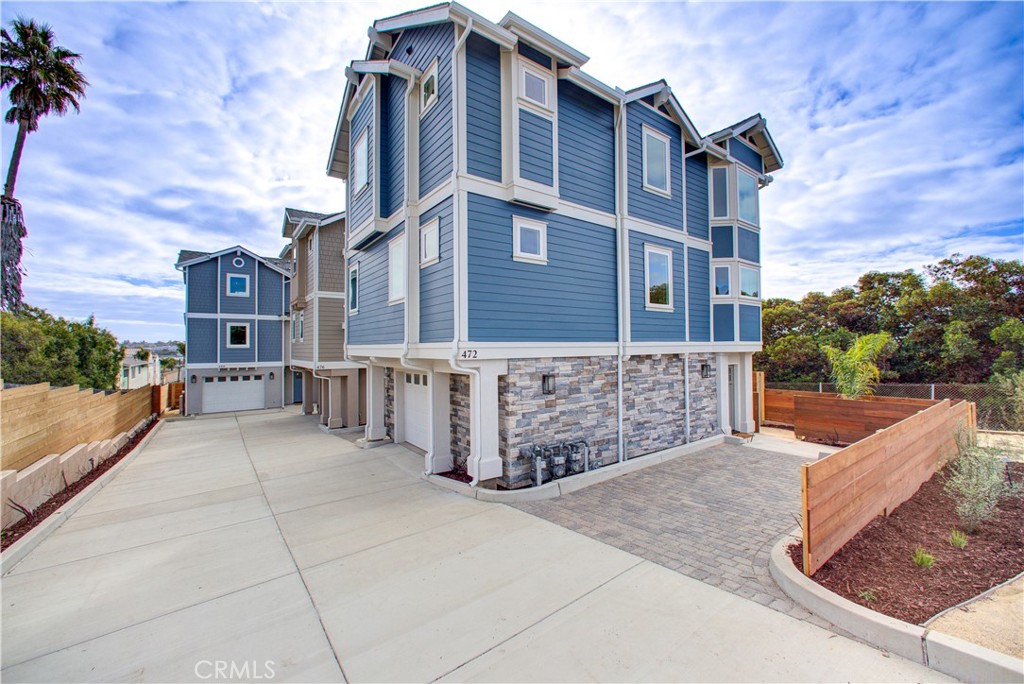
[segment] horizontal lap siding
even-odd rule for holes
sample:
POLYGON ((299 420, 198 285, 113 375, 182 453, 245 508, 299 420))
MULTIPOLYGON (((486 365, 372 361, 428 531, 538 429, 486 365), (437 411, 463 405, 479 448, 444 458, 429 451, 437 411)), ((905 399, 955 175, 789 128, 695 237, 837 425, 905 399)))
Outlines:
POLYGON ((217 313, 217 298, 219 290, 217 285, 218 277, 217 266, 218 262, 214 259, 187 267, 188 279, 187 301, 189 313, 217 313))
POLYGON ((217 290, 220 294, 220 309, 221 313, 242 314, 255 314, 255 294, 256 290, 255 275, 255 260, 247 254, 238 254, 231 253, 220 256, 220 275, 217 286, 217 290), (249 295, 245 297, 227 297, 227 277, 229 273, 249 276, 249 295), (232 261, 237 258, 242 259, 244 263, 242 267, 236 267, 232 261))
MULTIPOLYGON (((351 207, 348 218, 349 229, 353 231, 361 227, 372 218, 372 210, 374 187, 374 156, 373 152, 376 133, 373 129, 374 117, 374 91, 371 87, 353 117, 350 128, 350 154, 354 152, 355 142, 364 130, 368 131, 367 138, 368 160, 367 171, 368 184, 360 189, 352 189, 355 194, 351 198, 351 207)), ((350 185, 355 162, 354 157, 350 162, 350 185)), ((372 78, 371 75, 363 78, 372 78)))
POLYGON ((734 310, 734 304, 716 304, 713 306, 714 324, 714 341, 730 342, 735 341, 734 310))
POLYGON ((615 151, 614 114, 612 105, 566 81, 560 80, 558 85, 559 161, 559 192, 563 200, 611 213, 615 211, 615 151))
POLYGON ((359 269, 358 313, 349 316, 349 343, 354 344, 374 344, 401 343, 403 339, 404 317, 404 304, 388 305, 388 266, 389 242, 404 232, 405 225, 403 222, 353 260, 359 269))
POLYGON ((210 318, 202 319, 189 319, 187 323, 187 363, 217 363, 218 320, 210 318))
POLYGON ((431 26, 408 29, 401 34, 391 53, 392 58, 423 71, 428 70, 434 59, 438 59, 437 84, 437 102, 419 120, 420 169, 419 196, 423 196, 449 178, 453 168, 453 143, 452 134, 453 92, 451 54, 455 44, 453 23, 444 23, 431 26))
POLYGON ((737 238, 738 258, 759 263, 759 234, 743 228, 738 228, 738 240, 737 238))
POLYGON ((238 317, 224 317, 219 320, 220 354, 220 362, 225 363, 255 363, 255 343, 258 333, 255 319, 240 316, 238 317), (245 348, 227 348, 227 341, 228 326, 232 324, 249 324, 249 346, 245 348))
POLYGON ((569 217, 543 212, 470 193, 468 202, 469 316, 469 338, 474 341, 614 341, 616 337, 616 289, 615 234, 613 230, 569 217), (512 215, 546 222, 548 263, 544 265, 518 262, 512 259, 512 215))
POLYGON ((747 145, 734 138, 729 140, 729 149, 732 156, 745 165, 759 173, 763 173, 763 161, 760 154, 747 145))
POLYGON ((345 277, 343 222, 337 221, 317 229, 319 252, 317 272, 320 290, 328 292, 342 292, 345 287, 345 277))
POLYGON ((404 137, 406 81, 398 76, 382 76, 381 157, 380 217, 385 218, 391 215, 401 207, 404 199, 404 164, 405 144, 404 137))
POLYGON ((522 178, 550 186, 553 185, 553 121, 521 109, 519 113, 520 137, 520 174, 522 178))
POLYGON ((689 234, 705 240, 709 238, 709 200, 707 166, 706 155, 700 154, 686 160, 687 229, 689 234))
POLYGON ((466 63, 467 151, 467 169, 470 174, 500 182, 502 177, 501 120, 501 78, 500 49, 498 45, 474 33, 467 41, 466 63))
POLYGON ((258 313, 265 315, 281 315, 283 311, 283 277, 277 272, 260 263, 258 270, 258 313))
POLYGON ((739 341, 752 341, 757 342, 761 340, 761 323, 760 319, 761 311, 759 306, 739 304, 739 341))
POLYGON ((261 320, 257 322, 257 328, 256 339, 258 339, 258 360, 261 362, 282 362, 282 321, 275 321, 261 320))
POLYGON ((685 287, 686 276, 683 244, 643 234, 631 233, 629 238, 631 329, 631 336, 634 341, 684 341, 686 336, 685 287), (644 254, 645 243, 672 249, 672 292, 673 312, 646 310, 646 268, 644 254))
POLYGON ((712 242, 712 258, 733 258, 734 254, 733 235, 734 230, 732 226, 716 226, 711 228, 712 242))
POLYGON ((695 342, 707 342, 711 340, 710 329, 711 310, 710 305, 711 290, 710 282, 709 256, 707 251, 690 247, 688 252, 689 316, 689 340, 695 342))
POLYGON ((535 48, 520 41, 517 45, 519 54, 533 61, 547 69, 551 69, 552 58, 535 48))
POLYGON ((440 245, 438 262, 419 270, 420 276, 420 342, 427 343, 452 341, 454 334, 454 313, 453 268, 454 257, 453 238, 454 228, 453 223, 452 198, 449 197, 434 207, 423 213, 420 220, 420 226, 439 217, 439 237, 440 245))
POLYGON ((319 347, 318 352, 319 360, 327 362, 344 360, 344 329, 344 299, 321 297, 318 302, 318 325, 319 347))
POLYGON ((669 227, 682 229, 683 224, 681 131, 675 123, 639 104, 631 103, 627 110, 627 121, 628 215, 669 227), (642 127, 643 123, 670 137, 670 180, 671 198, 643 190, 643 140, 642 127))

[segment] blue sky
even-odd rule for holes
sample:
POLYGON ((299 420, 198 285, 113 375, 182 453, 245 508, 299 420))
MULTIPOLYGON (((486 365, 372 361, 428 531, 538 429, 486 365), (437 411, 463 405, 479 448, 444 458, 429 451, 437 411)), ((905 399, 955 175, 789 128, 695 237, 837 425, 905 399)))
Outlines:
MULTIPOLYGON (((794 297, 851 284, 863 271, 917 269, 957 251, 1007 259, 1024 257, 1024 3, 563 3, 467 1, 468 7, 497 22, 509 8, 592 57, 586 71, 609 84, 626 89, 665 77, 703 135, 761 111, 787 163, 762 197, 763 294, 794 297)), ((92 83, 79 115, 48 119, 27 141, 17 187, 30 231, 25 260, 27 301, 69 318, 96 317, 122 340, 182 338, 182 276, 172 268, 179 248, 217 249, 240 243, 268 256, 278 254, 283 206, 329 211, 344 208, 343 184, 324 173, 348 62, 365 54, 367 26, 379 19, 429 2, 149 3, 5 3, 0 10, 5 23, 19 14, 53 24, 60 43, 84 55, 81 67, 92 83)), ((15 127, 3 124, 3 168, 9 160, 15 127)))

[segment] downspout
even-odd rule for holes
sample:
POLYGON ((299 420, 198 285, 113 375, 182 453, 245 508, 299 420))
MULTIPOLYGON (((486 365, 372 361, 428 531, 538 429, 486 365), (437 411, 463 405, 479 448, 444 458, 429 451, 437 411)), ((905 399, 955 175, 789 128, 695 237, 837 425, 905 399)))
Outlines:
MULTIPOLYGON (((685 418, 684 435, 685 443, 690 444, 691 438, 690 363, 690 351, 684 352, 684 399, 685 407, 684 412, 685 418)), ((683 155, 684 206, 684 230, 689 238, 687 219, 686 192, 686 160, 692 156, 706 152, 706 142, 700 141, 698 149, 690 153, 683 155)), ((687 311, 687 320, 689 323, 689 312, 687 311)))
POLYGON ((685 443, 689 444, 691 440, 691 424, 690 387, 690 368, 689 364, 690 352, 688 351, 684 353, 684 384, 685 420, 684 435, 685 443))
POLYGON ((618 299, 617 314, 618 318, 617 363, 616 381, 617 385, 617 420, 618 462, 625 462, 626 456, 624 426, 624 395, 623 365, 625 358, 625 307, 630 305, 628 294, 625 290, 623 262, 628 256, 628 242, 623 219, 625 208, 623 200, 624 191, 622 173, 624 166, 622 162, 622 120, 625 103, 620 100, 615 119, 615 137, 617 149, 615 170, 617 190, 615 196, 615 214, 618 249, 618 262, 616 272, 618 299))
MULTIPOLYGON (((328 404, 330 400, 330 378, 317 374, 317 367, 319 356, 320 321, 318 316, 319 306, 319 298, 318 294, 319 284, 319 221, 314 224, 315 233, 312 237, 314 243, 312 263, 307 263, 307 269, 313 269, 313 314, 314 332, 313 347, 312 378, 320 380, 327 380, 328 404)), ((322 418, 324 415, 324 404, 323 387, 320 386, 320 399, 318 407, 322 418)), ((325 423, 329 429, 330 414, 325 423)))

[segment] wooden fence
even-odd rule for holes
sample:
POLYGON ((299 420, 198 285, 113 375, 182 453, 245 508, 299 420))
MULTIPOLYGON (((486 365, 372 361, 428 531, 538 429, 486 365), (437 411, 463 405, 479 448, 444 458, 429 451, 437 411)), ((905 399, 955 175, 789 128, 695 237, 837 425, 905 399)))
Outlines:
POLYGON ((152 386, 152 412, 158 415, 162 415, 166 410, 176 410, 180 408, 181 396, 184 388, 184 384, 179 382, 152 386))
POLYGON ((22 470, 47 454, 61 453, 78 444, 108 439, 127 431, 151 413, 152 392, 149 386, 125 392, 104 393, 91 390, 81 390, 76 386, 54 389, 45 383, 14 388, 0 391, 0 460, 3 470, 22 470))
POLYGON ((951 457, 956 454, 956 434, 959 429, 976 427, 976 413, 974 403, 943 401, 816 462, 802 465, 802 489, 803 565, 805 574, 811 576, 837 551, 877 515, 887 515, 905 501, 951 457))
MULTIPOLYGON (((824 396, 816 392, 809 392, 769 389, 765 388, 764 393, 764 400, 763 422, 769 424, 793 427, 795 420, 795 396, 808 396, 817 397, 824 396)), ((827 397, 836 395, 823 395, 827 397)))
POLYGON ((845 399, 830 395, 801 394, 794 397, 794 433, 797 438, 807 441, 831 444, 852 444, 938 403, 933 400, 866 396, 856 400, 845 399))

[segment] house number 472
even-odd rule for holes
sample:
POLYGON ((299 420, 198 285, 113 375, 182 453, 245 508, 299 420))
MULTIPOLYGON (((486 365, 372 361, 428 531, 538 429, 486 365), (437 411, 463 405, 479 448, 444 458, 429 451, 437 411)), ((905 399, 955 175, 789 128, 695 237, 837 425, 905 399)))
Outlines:
POLYGON ((460 355, 461 359, 474 359, 478 358, 478 351, 474 349, 468 349, 462 351, 460 355))

